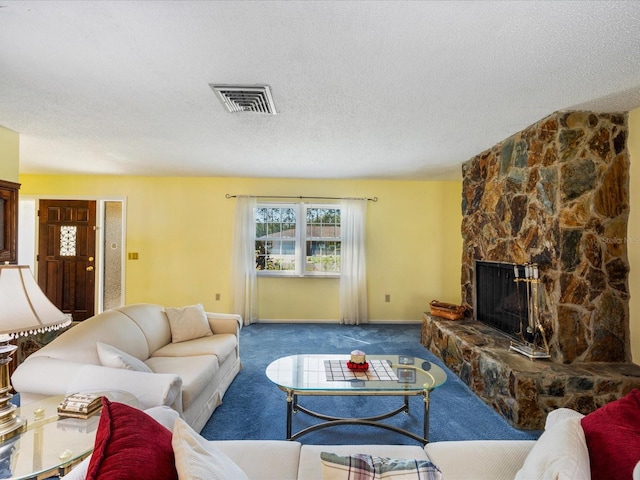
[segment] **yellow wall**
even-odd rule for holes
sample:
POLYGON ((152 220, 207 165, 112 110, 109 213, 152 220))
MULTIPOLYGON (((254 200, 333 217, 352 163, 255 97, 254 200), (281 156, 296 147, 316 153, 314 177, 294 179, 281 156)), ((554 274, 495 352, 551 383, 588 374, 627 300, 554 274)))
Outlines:
POLYGON ((640 107, 629 113, 629 130, 628 147, 630 154, 630 212, 627 235, 628 239, 628 256, 630 267, 629 281, 630 299, 629 309, 630 313, 630 339, 632 356, 634 363, 640 364, 640 234, 640 216, 638 212, 640 208, 640 107))
MULTIPOLYGON (((379 197, 378 203, 368 202, 367 239, 369 314, 371 321, 395 321, 418 320, 432 298, 460 304, 461 214, 460 210, 461 182, 314 180, 222 178, 191 178, 21 175, 21 195, 42 196, 127 197, 126 252, 139 252, 139 260, 128 260, 126 266, 126 303, 150 302, 173 306, 202 302, 209 311, 229 311, 229 274, 235 200, 225 198, 225 194, 379 197), (215 302, 215 293, 221 293, 221 301, 215 302), (386 293, 391 296, 391 303, 384 302, 386 293)), ((259 278, 259 316, 265 320, 335 320, 339 318, 338 279, 259 278)))
POLYGON ((0 126, 0 180, 5 180, 13 182, 18 182, 19 176, 19 134, 4 127, 0 126))
MULTIPOLYGON (((128 303, 150 301, 172 306, 202 301, 209 310, 229 311, 229 258, 234 201, 223 198, 225 193, 252 194, 378 196, 381 201, 369 205, 368 216, 369 302, 371 318, 375 320, 398 320, 417 319, 432 298, 459 304, 461 243, 460 228, 460 182, 332 181, 200 178, 70 177, 21 175, 21 195, 122 196, 127 197, 127 251, 140 253, 140 260, 126 262, 126 299, 128 303), (215 302, 215 293, 222 293, 222 302, 215 302), (384 294, 391 294, 391 303, 384 303, 384 294)), ((337 281, 324 279, 261 279, 259 284, 261 317, 265 319, 334 319, 338 317, 337 281)), ((631 210, 628 227, 629 285, 630 293, 630 333, 633 361, 640 364, 640 294, 640 232, 640 124, 640 108, 629 112, 630 190, 631 210)), ((18 135, 0 126, 0 178, 18 182, 18 135)))

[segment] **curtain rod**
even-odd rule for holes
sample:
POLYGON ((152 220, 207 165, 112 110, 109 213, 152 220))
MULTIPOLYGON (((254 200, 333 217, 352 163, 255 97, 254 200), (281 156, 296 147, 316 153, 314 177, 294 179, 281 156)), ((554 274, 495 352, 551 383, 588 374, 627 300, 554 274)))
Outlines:
POLYGON ((278 199, 311 199, 334 200, 366 200, 374 202, 378 202, 378 197, 368 198, 346 197, 338 197, 316 196, 290 196, 268 195, 259 195, 255 196, 249 195, 234 195, 226 194, 225 197, 226 199, 241 197, 267 198, 278 199))

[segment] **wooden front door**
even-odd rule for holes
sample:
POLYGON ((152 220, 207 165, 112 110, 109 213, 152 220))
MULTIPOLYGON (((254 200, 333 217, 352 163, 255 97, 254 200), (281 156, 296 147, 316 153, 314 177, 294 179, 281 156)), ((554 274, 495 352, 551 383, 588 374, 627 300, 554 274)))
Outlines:
POLYGON ((64 313, 71 313, 74 321, 82 321, 94 315, 95 291, 96 206, 96 201, 62 200, 40 200, 39 206, 38 275, 38 283, 49 299, 64 313))

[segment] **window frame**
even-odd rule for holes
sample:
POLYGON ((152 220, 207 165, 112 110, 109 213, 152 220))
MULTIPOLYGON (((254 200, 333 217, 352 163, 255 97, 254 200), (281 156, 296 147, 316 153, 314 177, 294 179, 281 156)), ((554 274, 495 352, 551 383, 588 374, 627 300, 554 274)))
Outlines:
MULTIPOLYGON (((258 221, 258 217, 257 213, 259 208, 292 208, 295 212, 296 219, 295 226, 295 235, 292 237, 282 237, 295 242, 294 256, 295 270, 269 270, 257 268, 257 246, 256 249, 255 263, 257 277, 280 277, 313 278, 340 278, 340 272, 306 271, 307 221, 307 212, 309 208, 322 209, 328 209, 341 211, 341 205, 337 203, 317 203, 295 202, 259 202, 254 209, 254 223, 257 227, 258 221)), ((342 236, 338 237, 321 237, 331 241, 342 243, 342 236)), ((256 243, 259 241, 256 231, 256 243)), ((340 259, 342 255, 342 250, 340 247, 340 259)))

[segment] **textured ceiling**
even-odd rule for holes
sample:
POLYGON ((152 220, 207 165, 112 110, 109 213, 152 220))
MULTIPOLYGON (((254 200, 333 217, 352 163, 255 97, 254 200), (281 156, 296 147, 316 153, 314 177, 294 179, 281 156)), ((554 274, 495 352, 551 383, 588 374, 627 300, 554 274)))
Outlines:
POLYGON ((20 133, 20 173, 73 173, 129 175, 435 179, 460 179, 460 165, 472 156, 555 111, 582 108, 600 111, 627 111, 640 106, 640 3, 632 1, 607 2, 591 1, 427 1, 217 2, 195 1, 0 1, 0 125, 20 133), (270 85, 278 115, 228 113, 209 86, 214 84, 270 85))

